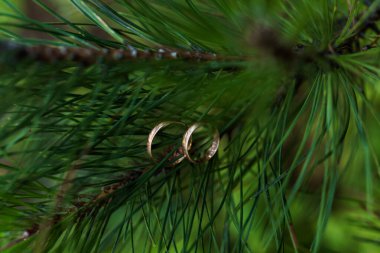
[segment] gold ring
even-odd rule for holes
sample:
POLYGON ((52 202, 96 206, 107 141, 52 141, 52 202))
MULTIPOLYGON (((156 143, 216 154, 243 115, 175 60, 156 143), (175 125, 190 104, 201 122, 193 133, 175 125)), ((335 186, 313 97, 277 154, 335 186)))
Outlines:
MULTIPOLYGON (((153 141, 158 132, 163 128, 164 128, 170 125, 175 124, 186 126, 184 123, 175 121, 166 121, 158 124, 153 128, 149 134, 147 142, 147 152, 152 160, 157 162, 152 153, 152 147, 153 141)), ((175 165, 178 164, 183 161, 184 158, 185 160, 185 156, 182 156, 172 163, 171 165, 175 165)))
POLYGON ((195 123, 188 128, 183 137, 182 142, 182 146, 185 156, 190 162, 195 163, 206 161, 211 159, 217 152, 219 146, 220 140, 219 131, 215 128, 214 127, 213 139, 212 143, 210 147, 206 152, 205 156, 202 158, 198 160, 193 160, 190 155, 189 152, 191 145, 191 137, 192 135, 195 131, 197 129, 203 125, 203 123, 195 123))

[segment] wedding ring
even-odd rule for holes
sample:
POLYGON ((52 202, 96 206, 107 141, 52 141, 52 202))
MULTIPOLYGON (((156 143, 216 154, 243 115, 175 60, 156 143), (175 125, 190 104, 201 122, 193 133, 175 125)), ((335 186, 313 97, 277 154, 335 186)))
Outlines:
POLYGON ((195 131, 203 125, 206 125, 203 123, 195 123, 188 128, 183 137, 182 142, 182 148, 185 156, 189 161, 193 163, 197 163, 207 161, 211 159, 216 153, 218 149, 220 141, 219 131, 215 127, 213 130, 213 138, 212 143, 210 147, 206 152, 205 156, 204 156, 197 160, 191 158, 189 152, 191 144, 191 137, 195 131))
MULTIPOLYGON (((147 142, 147 152, 150 157, 152 160, 157 162, 152 153, 152 147, 153 141, 158 132, 162 129, 170 125, 176 124, 179 125, 186 126, 184 123, 175 121, 166 121, 158 124, 153 128, 149 134, 147 142)), ((186 156, 182 155, 182 157, 180 157, 177 159, 171 164, 172 166, 178 164, 184 160, 186 156)), ((175 151, 174 155, 174 159, 175 158, 181 154, 181 152, 175 151)))

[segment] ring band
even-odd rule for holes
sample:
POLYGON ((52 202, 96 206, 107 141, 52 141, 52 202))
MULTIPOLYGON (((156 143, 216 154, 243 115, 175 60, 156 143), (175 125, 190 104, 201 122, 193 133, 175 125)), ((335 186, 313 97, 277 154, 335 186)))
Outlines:
MULTIPOLYGON (((155 161, 156 161, 152 153, 152 146, 154 138, 161 129, 173 124, 176 124, 185 126, 185 124, 181 122, 173 121, 166 121, 158 124, 153 128, 149 134, 147 142, 147 152, 152 160, 155 161)), ((174 165, 178 164, 181 162, 185 159, 185 155, 183 155, 183 156, 179 158, 171 164, 174 165)))
POLYGON ((206 152, 205 156, 202 158, 198 160, 193 160, 190 155, 189 152, 190 147, 191 143, 191 137, 195 130, 202 126, 202 123, 195 123, 189 127, 183 137, 182 142, 182 146, 185 156, 190 162, 195 163, 196 163, 209 160, 215 155, 218 149, 220 141, 219 131, 215 128, 214 127, 213 140, 211 146, 206 152))

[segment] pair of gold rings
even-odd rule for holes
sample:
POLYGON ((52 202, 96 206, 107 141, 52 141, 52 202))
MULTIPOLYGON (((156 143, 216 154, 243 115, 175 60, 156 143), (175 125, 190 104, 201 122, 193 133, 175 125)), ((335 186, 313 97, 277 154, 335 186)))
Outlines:
MULTIPOLYGON (((217 152, 220 142, 220 138, 218 130, 214 127, 206 123, 202 123, 198 122, 193 124, 188 127, 182 138, 181 147, 177 149, 174 153, 176 160, 171 164, 174 165, 178 164, 186 158, 188 160, 192 163, 198 163, 207 161, 211 159, 217 152), (210 146, 201 157, 197 159, 193 158, 191 154, 192 142, 192 137, 195 131, 201 128, 211 128, 212 132, 212 141, 210 146)), ((158 124, 153 128, 149 134, 147 142, 147 151, 149 155, 152 160, 156 161, 152 153, 152 149, 153 141, 159 131, 164 128, 170 125, 178 125, 186 127, 186 124, 176 121, 166 121, 158 124)))

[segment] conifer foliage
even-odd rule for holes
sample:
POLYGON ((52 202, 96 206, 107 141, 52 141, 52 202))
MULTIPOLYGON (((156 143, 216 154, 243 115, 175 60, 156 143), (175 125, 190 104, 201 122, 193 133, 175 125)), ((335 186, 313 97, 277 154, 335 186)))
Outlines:
MULTIPOLYGON (((34 4, 48 19, 34 19, 12 0, 2 0, 0 17, 0 252, 378 252, 380 248, 379 164, 380 140, 378 136, 380 105, 380 55, 379 42, 380 0, 182 0, 132 1, 80 0, 62 1, 60 9, 51 1, 33 0, 34 4), (168 131, 152 147, 157 159, 150 159, 146 145, 149 133, 159 122, 176 121, 188 126, 198 122, 213 126, 220 134, 219 150, 211 160, 192 163, 187 158, 173 167, 172 162, 181 152, 182 135, 187 129, 168 131)), ((192 142, 191 152, 203 154, 213 135, 206 131, 198 131, 192 142)))

